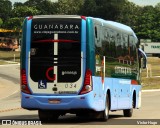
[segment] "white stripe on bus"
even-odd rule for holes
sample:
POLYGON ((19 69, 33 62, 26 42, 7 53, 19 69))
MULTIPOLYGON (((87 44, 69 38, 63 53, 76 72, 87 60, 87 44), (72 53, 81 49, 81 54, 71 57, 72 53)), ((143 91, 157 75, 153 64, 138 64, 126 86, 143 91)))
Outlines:
MULTIPOLYGON (((54 42, 54 55, 58 55, 58 42, 54 42)), ((58 83, 57 82, 58 77, 57 66, 54 66, 54 74, 56 74, 56 78, 54 82, 54 83, 58 83)), ((54 40, 58 40, 58 34, 54 34, 54 40)), ((53 59, 56 60, 56 59, 57 58, 53 59)), ((58 62, 53 62, 56 63, 58 62)))

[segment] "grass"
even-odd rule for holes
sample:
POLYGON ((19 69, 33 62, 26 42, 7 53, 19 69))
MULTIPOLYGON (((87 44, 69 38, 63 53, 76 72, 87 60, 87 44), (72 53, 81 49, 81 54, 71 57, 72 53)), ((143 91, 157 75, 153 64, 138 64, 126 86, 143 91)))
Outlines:
POLYGON ((6 61, 0 60, 0 65, 3 65, 8 64, 6 61))
POLYGON ((149 78, 143 77, 142 80, 142 89, 160 89, 160 78, 158 77, 153 77, 149 78))
POLYGON ((11 62, 5 62, 7 61, 11 61, 20 62, 20 52, 14 51, 0 51, 0 61, 1 59, 0 64, 13 63, 11 62))
POLYGON ((160 58, 156 57, 148 57, 148 64, 151 64, 152 74, 152 76, 148 78, 146 78, 147 76, 147 69, 143 70, 142 71, 141 77, 142 85, 142 89, 160 89, 160 77, 156 77, 159 76, 160 76, 160 65, 159 67, 160 62, 160 58))

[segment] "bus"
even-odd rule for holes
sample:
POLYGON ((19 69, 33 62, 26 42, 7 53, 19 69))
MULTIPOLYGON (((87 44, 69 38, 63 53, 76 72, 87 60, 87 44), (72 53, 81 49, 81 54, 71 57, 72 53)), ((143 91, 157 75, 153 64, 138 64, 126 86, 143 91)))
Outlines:
POLYGON ((140 108, 141 104, 141 83, 140 74, 141 76, 140 68, 146 68, 147 58, 145 54, 138 46, 138 40, 132 29, 128 26, 112 21, 108 21, 98 18, 73 15, 38 15, 28 17, 24 20, 22 37, 21 54, 21 64, 20 68, 21 76, 21 107, 28 110, 38 110, 38 116, 41 121, 53 121, 68 113, 75 114, 78 116, 93 117, 104 121, 108 120, 110 111, 122 110, 125 117, 131 117, 134 108, 140 108))

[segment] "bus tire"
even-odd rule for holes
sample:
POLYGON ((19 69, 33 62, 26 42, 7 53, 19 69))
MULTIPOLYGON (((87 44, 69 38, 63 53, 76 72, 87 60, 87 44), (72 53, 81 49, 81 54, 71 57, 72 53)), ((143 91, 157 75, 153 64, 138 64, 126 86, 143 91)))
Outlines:
POLYGON ((133 112, 133 108, 129 109, 123 110, 124 117, 132 117, 133 112))
POLYGON ((42 123, 51 123, 52 121, 56 121, 58 119, 59 115, 59 114, 52 112, 54 111, 44 110, 38 110, 38 114, 39 118, 40 119, 42 123))
POLYGON ((127 109, 123 110, 124 117, 132 117, 133 113, 134 101, 132 98, 132 108, 131 109, 127 109))
POLYGON ((105 105, 105 109, 106 110, 102 111, 102 116, 101 121, 107 121, 109 117, 109 104, 110 106, 108 94, 106 94, 106 100, 105 105))

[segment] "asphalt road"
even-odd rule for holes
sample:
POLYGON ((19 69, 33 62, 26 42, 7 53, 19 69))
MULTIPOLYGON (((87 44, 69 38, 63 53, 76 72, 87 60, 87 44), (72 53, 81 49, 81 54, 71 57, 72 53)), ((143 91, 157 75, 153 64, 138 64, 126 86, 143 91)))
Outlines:
MULTIPOLYGON (((155 92, 143 92, 142 95, 142 107, 139 109, 135 109, 134 112, 133 117, 129 118, 123 117, 123 113, 122 111, 110 112, 110 117, 108 121, 106 122, 102 122, 95 120, 91 120, 83 118, 79 118, 74 115, 68 114, 66 116, 60 117, 59 121, 53 122, 51 123, 53 124, 47 124, 37 127, 58 127, 73 128, 84 127, 88 128, 92 126, 97 128, 97 126, 101 128, 112 127, 110 128, 119 127, 117 128, 126 127, 144 127, 144 126, 148 127, 148 124, 156 124, 153 126, 154 125, 149 125, 149 127, 160 127, 160 93, 159 91, 155 92), (143 125, 146 123, 147 121, 147 125, 143 125), (156 125, 157 122, 159 125, 156 125)), ((22 109, 20 105, 19 74, 19 65, 11 65, 9 66, 0 66, 0 91, 1 95, 0 96, 0 121, 4 119, 16 119, 20 120, 22 119, 26 120, 29 119, 34 120, 38 120, 38 118, 37 111, 30 111, 22 109)), ((20 127, 18 126, 11 126, 14 127, 20 127)), ((36 127, 34 126, 28 126, 31 127, 36 127)))

